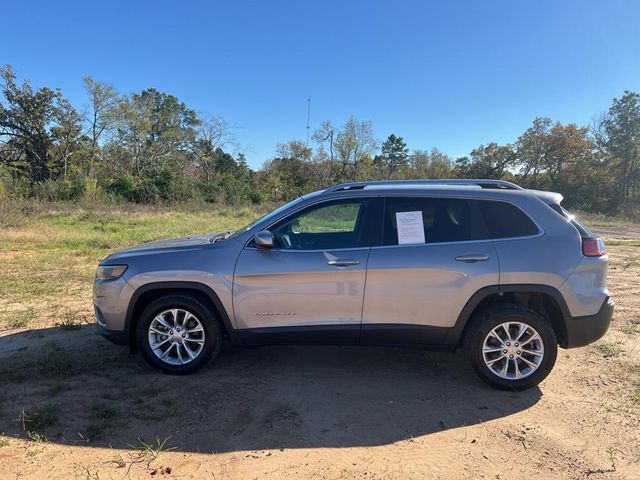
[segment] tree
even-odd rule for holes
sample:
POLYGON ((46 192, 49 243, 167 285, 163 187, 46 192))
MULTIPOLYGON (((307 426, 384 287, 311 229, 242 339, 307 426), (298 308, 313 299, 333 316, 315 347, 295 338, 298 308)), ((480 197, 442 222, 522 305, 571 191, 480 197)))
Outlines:
POLYGON ((196 137, 195 127, 199 125, 200 121, 195 112, 179 101, 175 96, 166 94, 152 88, 121 99, 116 110, 115 136, 110 139, 117 144, 119 153, 127 158, 132 172, 136 174, 153 174, 165 167, 175 168, 180 163, 180 158, 187 154, 196 137))
POLYGON ((531 127, 524 132, 517 140, 516 145, 518 164, 523 180, 528 184, 532 186, 538 186, 538 178, 540 174, 545 168, 548 145, 547 141, 552 124, 551 118, 535 118, 531 127))
POLYGON ((279 144, 277 148, 277 157, 265 163, 262 174, 261 185, 267 191, 271 201, 287 201, 309 192, 314 184, 314 167, 310 161, 312 154, 311 149, 307 148, 302 141, 293 140, 285 144, 279 144))
POLYGON ((607 151, 612 157, 612 161, 617 165, 618 187, 618 204, 622 205, 637 199, 640 193, 640 94, 626 91, 620 99, 615 98, 611 107, 605 117, 603 123, 605 138, 604 143, 607 151))
POLYGON ((201 169, 205 174, 208 181, 215 172, 216 152, 225 148, 229 145, 235 144, 235 136, 232 131, 232 127, 222 118, 214 116, 204 116, 204 118, 200 119, 196 129, 196 135, 193 142, 188 144, 196 169, 201 169))
POLYGON ((511 145, 499 145, 493 142, 486 145, 482 145, 471 152, 470 157, 462 157, 456 160, 456 169, 457 175, 461 178, 477 178, 500 179, 508 173, 509 168, 514 166, 516 155, 511 145))
POLYGON ((92 175, 94 162, 99 150, 99 142, 102 135, 114 122, 114 110, 119 100, 119 95, 111 84, 104 82, 95 81, 92 77, 88 76, 83 78, 85 90, 89 98, 89 110, 87 116, 88 129, 91 142, 89 159, 87 163, 87 175, 92 175))
POLYGON ((337 160, 340 166, 339 177, 339 181, 352 180, 357 180, 362 177, 366 177, 367 172, 365 167, 371 162, 371 159, 378 145, 373 132, 372 121, 360 121, 351 116, 342 129, 335 134, 334 146, 337 160))
POLYGON ((378 169, 382 171, 384 177, 389 179, 407 165, 408 159, 408 154, 409 150, 402 137, 391 134, 382 145, 382 150, 381 155, 377 155, 374 159, 374 164, 378 169))
POLYGON ((425 179, 449 178, 453 175, 452 168, 453 161, 449 156, 435 148, 433 148, 430 152, 422 150, 416 150, 408 157, 409 169, 406 175, 410 178, 425 179))
POLYGON ((49 169, 51 142, 49 126, 54 119, 57 111, 56 103, 61 98, 61 92, 44 87, 34 91, 29 82, 25 81, 21 86, 17 86, 15 74, 10 66, 5 66, 0 71, 1 88, 4 99, 0 104, 0 139, 6 139, 7 146, 16 153, 11 156, 11 166, 19 170, 28 172, 30 180, 34 182, 42 181, 50 177, 49 169))
POLYGON ((67 99, 60 99, 57 106, 55 116, 57 120, 57 124, 51 128, 51 137, 54 146, 56 168, 61 171, 62 178, 65 179, 67 175, 69 160, 78 149, 78 145, 81 140, 82 134, 82 117, 73 107, 67 99))
POLYGON ((281 158, 290 158, 298 161, 307 162, 311 161, 313 152, 312 149, 306 146, 305 142, 298 140, 292 140, 284 144, 278 144, 276 148, 276 155, 281 158))

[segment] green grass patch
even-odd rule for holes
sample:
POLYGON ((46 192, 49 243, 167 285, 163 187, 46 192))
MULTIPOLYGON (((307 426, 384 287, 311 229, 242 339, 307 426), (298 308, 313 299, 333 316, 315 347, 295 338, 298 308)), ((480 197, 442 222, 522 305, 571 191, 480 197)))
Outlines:
POLYGON ((87 316, 77 311, 70 310, 66 309, 62 314, 61 319, 54 325, 64 330, 75 330, 79 329, 82 325, 87 323, 87 316))
POLYGON ((640 327, 638 324, 632 323, 629 323, 625 324, 620 327, 620 331, 628 335, 633 336, 640 334, 640 327))
POLYGON ((3 315, 3 320, 6 324, 12 328, 25 328, 37 317, 36 311, 33 307, 29 307, 25 310, 20 312, 15 312, 3 315))
POLYGON ((595 348, 606 358, 618 357, 624 352, 619 345, 608 342, 601 342, 596 344, 595 348))

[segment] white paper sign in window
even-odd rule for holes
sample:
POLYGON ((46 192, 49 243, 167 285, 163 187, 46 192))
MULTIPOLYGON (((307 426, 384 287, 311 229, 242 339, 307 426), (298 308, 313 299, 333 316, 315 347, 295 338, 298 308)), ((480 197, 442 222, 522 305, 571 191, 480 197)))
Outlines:
POLYGON ((421 211, 412 211, 408 212, 396 212, 396 219, 398 240, 398 244, 408 244, 425 243, 425 238, 423 220, 421 211))

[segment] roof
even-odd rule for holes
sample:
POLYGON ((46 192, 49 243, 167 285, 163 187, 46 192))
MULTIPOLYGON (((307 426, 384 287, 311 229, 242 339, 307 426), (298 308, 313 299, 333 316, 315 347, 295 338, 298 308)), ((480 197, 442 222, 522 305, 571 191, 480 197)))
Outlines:
POLYGON ((320 193, 330 193, 375 190, 406 190, 410 189, 423 190, 457 190, 462 191, 471 189, 478 190, 485 190, 519 192, 527 192, 532 194, 547 204, 558 204, 562 201, 563 197, 560 193, 538 190, 526 189, 514 183, 503 180, 485 179, 418 179, 414 180, 395 180, 345 183, 328 188, 320 193))
POLYGON ((414 180, 396 180, 346 183, 328 188, 325 192, 333 192, 383 188, 387 189, 402 188, 402 189, 411 188, 429 187, 430 186, 440 188, 445 186, 450 187, 469 187, 487 189, 516 190, 524 190, 523 188, 513 183, 502 180, 474 179, 418 179, 414 180))

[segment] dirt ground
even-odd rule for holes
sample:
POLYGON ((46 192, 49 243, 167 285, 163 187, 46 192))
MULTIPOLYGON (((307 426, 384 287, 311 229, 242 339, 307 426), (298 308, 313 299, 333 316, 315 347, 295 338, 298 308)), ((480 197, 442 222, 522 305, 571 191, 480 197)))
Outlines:
POLYGON ((611 254, 610 289, 617 305, 612 327, 606 337, 596 345, 574 350, 560 350, 556 367, 541 387, 518 393, 494 391, 479 381, 462 354, 431 353, 416 349, 353 347, 272 347, 226 350, 206 371, 187 377, 167 376, 149 369, 139 356, 130 356, 125 348, 113 346, 95 334, 92 325, 9 330, 0 334, 0 479, 137 479, 158 478, 175 479, 424 479, 519 479, 534 476, 545 479, 640 479, 640 234, 639 230, 604 230, 611 254))

